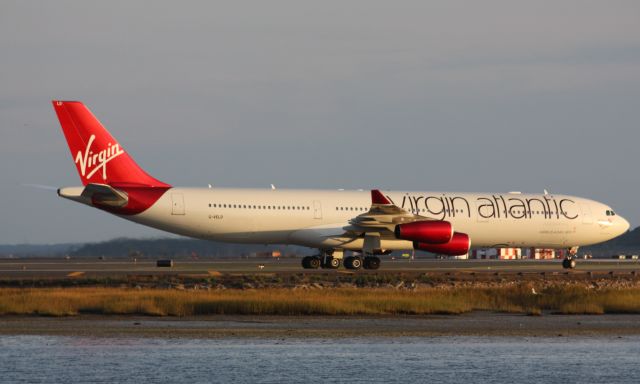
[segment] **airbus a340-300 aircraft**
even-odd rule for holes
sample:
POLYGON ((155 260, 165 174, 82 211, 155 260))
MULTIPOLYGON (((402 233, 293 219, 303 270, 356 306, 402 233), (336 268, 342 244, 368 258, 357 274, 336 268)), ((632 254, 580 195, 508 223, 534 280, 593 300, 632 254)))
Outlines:
POLYGON ((578 247, 609 240, 627 231, 630 224, 604 203, 572 196, 549 194, 423 192, 316 190, 189 188, 174 187, 152 177, 137 165, 132 158, 80 101, 52 101, 82 182, 83 186, 59 188, 59 196, 88 205, 141 224, 178 234, 197 238, 239 243, 294 244, 320 249, 319 255, 304 257, 301 264, 306 268, 337 268, 342 264, 349 269, 377 269, 380 265, 380 255, 396 250, 420 250, 447 255, 462 255, 468 253, 471 247, 521 247, 562 248, 570 250, 562 264, 566 269, 575 267, 575 253, 578 247), (344 250, 357 251, 350 256, 344 256, 344 250))

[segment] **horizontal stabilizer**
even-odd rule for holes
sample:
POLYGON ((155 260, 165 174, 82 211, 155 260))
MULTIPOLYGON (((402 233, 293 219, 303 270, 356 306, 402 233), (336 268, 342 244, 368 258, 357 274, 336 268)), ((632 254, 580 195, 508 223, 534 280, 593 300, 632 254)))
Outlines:
POLYGON ((118 190, 106 184, 92 184, 87 184, 82 193, 81 196, 90 200, 94 205, 114 207, 121 207, 127 204, 128 200, 128 197, 126 193, 118 190))
POLYGON ((66 187, 58 189, 58 196, 82 203, 87 205, 101 207, 124 207, 129 201, 128 195, 124 192, 105 184, 88 184, 83 187, 66 187))

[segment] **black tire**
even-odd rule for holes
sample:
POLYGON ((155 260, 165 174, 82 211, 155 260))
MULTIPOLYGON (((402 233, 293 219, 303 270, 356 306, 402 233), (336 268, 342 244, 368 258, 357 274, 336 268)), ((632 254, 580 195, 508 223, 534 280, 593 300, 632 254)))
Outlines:
POLYGON ((301 261, 302 266, 304 269, 308 269, 311 268, 310 263, 309 265, 309 261, 311 257, 312 256, 306 256, 302 258, 302 263, 301 261))
POLYGON ((356 257, 353 257, 350 264, 351 264, 351 269, 353 269, 357 270, 361 268, 363 264, 362 258, 358 256, 354 256, 356 257))
POLYGON ((571 259, 565 258, 562 263, 563 268, 566 269, 570 269, 575 268, 576 262, 574 259, 571 259))
POLYGON ((328 262, 328 268, 333 269, 337 269, 339 268, 341 263, 339 258, 331 258, 328 262))
POLYGON ((569 262, 569 268, 571 269, 575 269, 577 265, 577 261, 575 259, 571 259, 569 262))
POLYGON ((353 259, 353 256, 347 256, 349 257, 345 257, 343 261, 343 264, 346 269, 353 269, 352 263, 353 259))
POLYGON ((309 265, 311 269, 317 269, 320 267, 321 263, 320 257, 312 256, 309 261, 309 265))
POLYGON ((364 259, 363 266, 366 269, 376 270, 379 269, 381 261, 378 257, 373 256, 371 257, 367 257, 364 259))

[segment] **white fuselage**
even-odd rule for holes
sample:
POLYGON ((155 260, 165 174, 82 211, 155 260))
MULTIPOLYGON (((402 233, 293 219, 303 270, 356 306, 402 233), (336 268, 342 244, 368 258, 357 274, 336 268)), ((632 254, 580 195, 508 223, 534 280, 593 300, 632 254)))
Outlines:
MULTIPOLYGON (((349 220, 368 211, 371 205, 370 191, 222 189, 171 188, 152 206, 140 214, 122 217, 148 226, 191 237, 230 242, 276 244, 293 244, 317 248, 359 250, 363 249, 363 238, 355 235, 347 235, 349 220)), ((594 244, 613 238, 627 231, 629 224, 625 219, 617 215, 606 205, 592 200, 563 195, 538 195, 510 193, 389 192, 383 192, 396 205, 409 211, 429 218, 452 222, 455 231, 469 234, 473 247, 529 247, 562 248, 594 244)), ((391 235, 382 237, 381 248, 388 250, 414 249, 412 242, 396 239, 391 235)))

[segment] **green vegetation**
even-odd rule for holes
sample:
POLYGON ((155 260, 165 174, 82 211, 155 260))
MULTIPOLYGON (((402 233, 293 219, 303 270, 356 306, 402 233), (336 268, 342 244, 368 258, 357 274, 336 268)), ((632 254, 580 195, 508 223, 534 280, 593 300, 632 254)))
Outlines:
POLYGON ((595 290, 576 285, 552 286, 534 294, 530 285, 524 284, 519 286, 490 288, 428 288, 413 290, 382 288, 287 289, 283 288, 210 290, 181 290, 114 288, 0 288, 0 315, 22 315, 71 316, 80 314, 174 316, 225 315, 403 315, 460 314, 476 310, 537 315, 544 313, 579 314, 640 313, 640 288, 628 288, 595 290))

